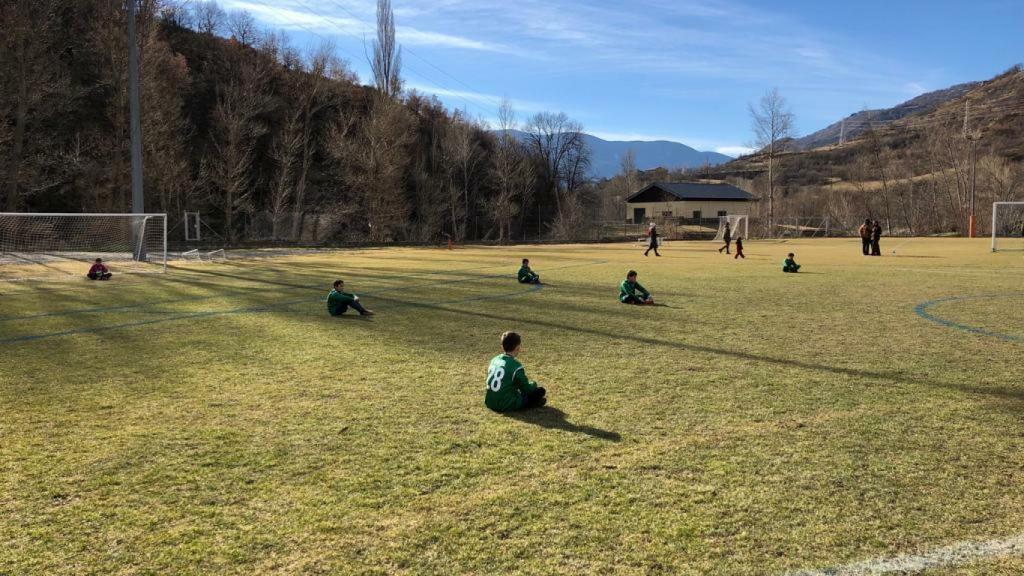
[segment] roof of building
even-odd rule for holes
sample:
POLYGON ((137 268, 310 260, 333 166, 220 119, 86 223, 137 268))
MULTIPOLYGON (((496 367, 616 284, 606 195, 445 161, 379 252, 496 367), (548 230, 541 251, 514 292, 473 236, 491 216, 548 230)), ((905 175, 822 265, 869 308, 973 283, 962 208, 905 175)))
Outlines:
POLYGON ((641 202, 646 200, 639 199, 649 191, 661 191, 670 195, 681 201, 690 200, 715 200, 748 201, 754 200, 754 196, 730 184, 719 183, 678 182, 674 183, 655 182, 627 198, 625 202, 641 202))

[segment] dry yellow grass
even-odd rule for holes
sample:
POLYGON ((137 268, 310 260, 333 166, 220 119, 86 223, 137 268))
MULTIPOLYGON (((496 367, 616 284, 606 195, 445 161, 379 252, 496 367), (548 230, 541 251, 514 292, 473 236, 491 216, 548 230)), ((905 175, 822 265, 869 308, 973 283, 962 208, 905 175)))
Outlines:
MULTIPOLYGON (((746 262, 719 255, 710 243, 671 243, 659 259, 625 245, 359 250, 175 267, 167 275, 118 276, 111 282, 7 283, 0 290, 0 574, 158 574, 775 574, 1018 534, 1024 525, 1024 252, 990 254, 983 240, 886 240, 884 258, 862 258, 857 240, 749 242, 746 262), (483 376, 502 330, 522 332, 527 373, 549 388, 550 409, 512 417, 494 415, 483 407, 483 376), (380 314, 372 319, 326 317, 322 300, 336 276, 380 314), (616 303, 616 285, 631 267, 663 306, 638 308, 616 303), (549 285, 539 290, 516 284, 512 275, 526 256, 549 285), (780 273, 781 260, 792 250, 804 268, 798 276, 780 273), (922 318, 914 308, 930 301, 937 322, 922 318)), ((955 574, 1020 574, 1024 560, 1010 557, 952 569, 955 574)))

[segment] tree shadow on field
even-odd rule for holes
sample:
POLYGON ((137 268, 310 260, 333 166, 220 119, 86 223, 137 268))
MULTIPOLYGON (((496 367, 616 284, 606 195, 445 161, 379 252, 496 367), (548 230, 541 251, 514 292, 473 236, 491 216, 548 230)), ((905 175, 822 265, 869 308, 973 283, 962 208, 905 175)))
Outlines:
POLYGON ((825 372, 843 376, 863 378, 888 383, 918 384, 1018 402, 1024 402, 1024 387, 1014 385, 1004 386, 984 386, 953 382, 922 375, 908 374, 898 370, 869 369, 834 366, 809 360, 800 360, 717 347, 705 344, 673 341, 646 337, 634 334, 626 335, 604 331, 587 326, 581 326, 550 320, 507 316, 474 310, 449 308, 439 304, 415 303, 415 307, 440 311, 452 314, 523 325, 529 325, 593 336, 614 341, 625 340, 631 343, 639 343, 657 347, 673 349, 770 364, 781 367, 825 372))
POLYGON ((621 441, 621 436, 618 432, 609 431, 593 427, 574 424, 568 421, 566 413, 559 409, 549 406, 526 411, 505 413, 505 416, 525 423, 534 425, 547 429, 563 430, 572 433, 582 433, 597 439, 606 440, 617 442, 621 441))

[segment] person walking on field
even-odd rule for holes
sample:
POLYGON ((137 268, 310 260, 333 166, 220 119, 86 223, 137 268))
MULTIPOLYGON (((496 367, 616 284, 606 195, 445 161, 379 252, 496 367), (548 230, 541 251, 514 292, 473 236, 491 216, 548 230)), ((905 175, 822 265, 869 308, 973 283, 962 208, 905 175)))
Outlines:
POLYGON ((864 256, 870 255, 872 227, 872 223, 870 219, 866 219, 859 229, 859 234, 862 241, 862 252, 864 256))
POLYGON ((727 255, 730 254, 731 234, 730 224, 726 221, 724 235, 723 239, 726 244, 718 250, 720 254, 724 250, 727 255))
POLYGON ((648 233, 650 241, 649 246, 644 253, 644 257, 648 256, 649 252, 653 249, 656 256, 660 257, 660 254, 658 252, 658 237, 656 225, 654 222, 651 222, 648 233))
POLYGON ((873 225, 871 231, 871 256, 881 256, 880 247, 880 240, 882 233, 882 229, 879 221, 877 219, 873 225))
POLYGON ((734 259, 745 258, 743 251, 743 247, 742 236, 736 238, 735 244, 736 252, 734 259))

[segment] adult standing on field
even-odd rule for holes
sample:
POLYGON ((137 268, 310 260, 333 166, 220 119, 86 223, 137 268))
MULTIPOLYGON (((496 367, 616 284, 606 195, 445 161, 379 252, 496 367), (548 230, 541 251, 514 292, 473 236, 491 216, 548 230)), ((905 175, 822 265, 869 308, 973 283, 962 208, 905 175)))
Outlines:
POLYGON ((859 232, 862 242, 862 252, 864 256, 870 255, 872 227, 872 223, 870 219, 865 219, 865 222, 859 227, 859 232))
POLYGON ((879 221, 877 219, 873 224, 871 231, 871 256, 881 256, 880 245, 880 240, 882 233, 882 228, 879 221))
POLYGON ((719 249, 719 254, 724 250, 726 254, 730 254, 730 246, 732 241, 730 224, 726 221, 723 239, 725 243, 725 245, 719 249))
POLYGON ((648 247, 644 254, 645 258, 651 250, 654 250, 656 256, 660 257, 660 254, 658 252, 658 235, 656 225, 654 222, 650 222, 648 233, 650 242, 648 247))

